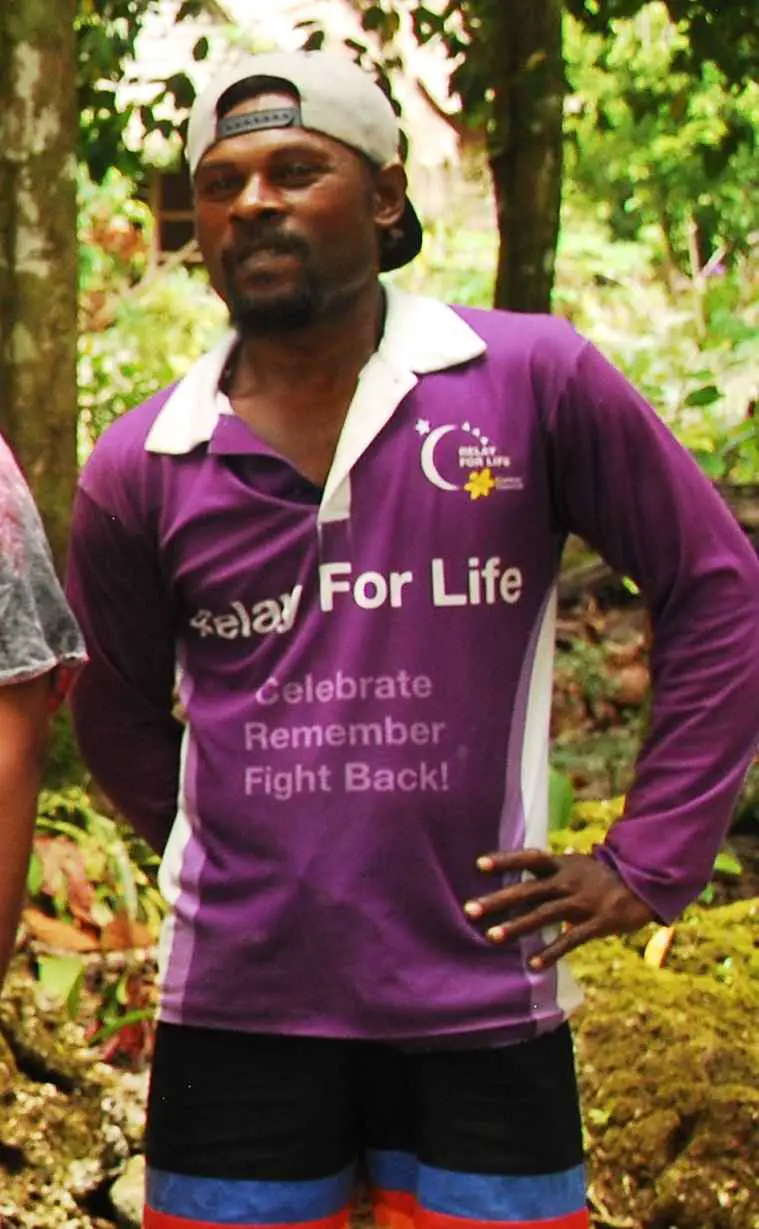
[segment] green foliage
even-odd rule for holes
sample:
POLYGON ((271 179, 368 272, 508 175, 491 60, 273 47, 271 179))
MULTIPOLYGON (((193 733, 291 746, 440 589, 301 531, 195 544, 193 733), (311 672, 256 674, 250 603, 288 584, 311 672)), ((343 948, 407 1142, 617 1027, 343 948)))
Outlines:
POLYGON ((109 166, 119 162, 133 171, 138 169, 137 159, 123 148, 123 137, 130 118, 130 109, 118 110, 116 103, 116 87, 126 61, 132 57, 141 22, 147 12, 155 7, 155 0, 109 0, 96 4, 91 0, 79 0, 76 22, 78 80, 77 90, 80 119, 80 158, 86 163, 95 179, 101 179, 109 166))
MULTIPOLYGON (((118 167, 125 173, 137 177, 141 172, 141 156, 125 144, 124 138, 136 105, 120 103, 117 92, 127 65, 134 56, 136 42, 145 17, 159 8, 159 0, 78 0, 75 28, 77 41, 77 94, 80 123, 79 157, 95 181, 100 182, 111 168, 118 167)), ((174 131, 176 124, 160 116, 160 106, 168 100, 181 113, 189 108, 194 97, 194 88, 187 74, 179 73, 162 83, 156 83, 155 97, 139 106, 141 124, 147 133, 157 129, 167 136, 174 131)), ((185 0, 177 13, 177 21, 196 15, 203 8, 199 0, 185 0)), ((194 52, 197 59, 205 58, 208 48, 200 41, 194 52)))
POLYGON ((394 282, 407 291, 427 295, 465 306, 490 307, 493 298, 497 236, 491 230, 477 230, 467 227, 463 218, 454 216, 434 222, 425 228, 425 241, 421 252, 413 262, 391 275, 394 282))
POLYGON ((155 937, 166 909, 155 885, 156 857, 131 831, 100 811, 86 790, 76 785, 59 790, 44 790, 40 796, 36 831, 37 839, 28 874, 27 887, 33 902, 59 921, 80 923, 92 931, 105 931, 119 917, 146 927, 155 937))
POLYGON ((102 1060, 140 1068, 151 1049, 156 990, 154 962, 145 959, 144 949, 154 946, 166 909, 156 886, 157 857, 141 840, 99 809, 85 789, 71 787, 41 793, 34 847, 26 883, 31 906, 24 911, 26 930, 44 947, 36 956, 37 979, 48 998, 64 1006, 69 1018, 85 1020, 89 1044, 99 1047, 102 1060))
POLYGON ((556 310, 565 315, 615 363, 650 401, 713 480, 754 483, 759 475, 759 439, 752 406, 759 392, 759 277, 753 256, 735 257, 731 268, 723 268, 707 278, 677 277, 673 282, 663 274, 661 238, 653 225, 642 230, 636 240, 613 239, 602 207, 587 200, 572 183, 567 189, 557 264, 556 310))
POLYGON ((91 1046, 106 1046, 104 1057, 112 1060, 126 1054, 139 1062, 150 1048, 152 1027, 155 1012, 150 985, 146 982, 144 969, 141 976, 135 969, 127 968, 117 977, 104 983, 98 1002, 96 1018, 88 1039, 91 1046), (143 1002, 144 1006, 136 1005, 143 1002))
POLYGON ((148 266, 153 224, 152 214, 147 205, 136 197, 136 182, 114 169, 109 170, 101 182, 95 182, 84 168, 80 168, 78 191, 79 278, 82 325, 86 328, 95 323, 95 317, 101 316, 108 300, 117 298, 144 276, 148 266))
POLYGON ((736 252, 747 251, 748 237, 759 225, 759 202, 754 191, 759 109, 759 88, 752 81, 740 88, 732 87, 723 72, 712 63, 704 63, 697 75, 683 57, 689 46, 686 32, 672 23, 662 2, 645 4, 633 20, 614 22, 611 36, 589 35, 569 18, 565 24, 565 49, 571 93, 567 109, 567 167, 572 181, 590 199, 603 206, 615 237, 632 238, 648 225, 661 227, 667 259, 681 271, 696 276, 712 259, 715 270, 736 252))
POLYGON ((219 300, 211 292, 203 271, 191 272, 180 264, 168 269, 151 267, 152 218, 146 206, 134 198, 134 183, 112 171, 99 186, 84 177, 80 197, 80 263, 82 322, 79 349, 80 422, 84 452, 112 420, 184 374, 194 360, 215 342, 225 329, 226 313, 219 300))
POLYGON ((202 276, 178 267, 165 276, 154 280, 117 306, 113 323, 108 329, 82 334, 80 346, 80 378, 82 425, 88 439, 94 439, 115 418, 182 376, 194 361, 222 335, 225 317, 202 276))
MULTIPOLYGON (((715 64, 731 84, 744 84, 759 77, 759 11, 754 0, 734 0, 718 5, 712 0, 664 0, 668 17, 685 35, 684 45, 679 49, 676 67, 696 77, 704 64, 715 64)), ((645 0, 564 0, 567 10, 589 30, 609 37, 620 20, 634 18, 645 5, 645 0)))
POLYGON ((575 802, 575 793, 570 778, 551 767, 549 771, 549 831, 553 832, 565 829, 570 823, 575 802))

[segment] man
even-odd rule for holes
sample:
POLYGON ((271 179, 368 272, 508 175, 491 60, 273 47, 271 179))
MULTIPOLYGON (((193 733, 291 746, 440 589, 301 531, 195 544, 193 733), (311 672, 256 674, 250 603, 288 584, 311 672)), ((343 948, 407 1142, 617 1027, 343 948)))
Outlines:
POLYGON ((356 66, 320 52, 251 57, 211 83, 191 112, 186 151, 194 181, 197 237, 213 285, 228 305, 235 331, 180 382, 117 422, 101 440, 83 475, 75 513, 70 591, 92 658, 73 695, 81 747, 102 787, 163 854, 161 884, 172 911, 161 942, 162 995, 148 1112, 146 1229, 345 1223, 357 1164, 369 1180, 380 1224, 436 1227, 478 1223, 577 1229, 586 1224, 579 1114, 567 1015, 578 998, 559 958, 586 940, 673 918, 706 882, 759 728, 759 569, 749 546, 713 491, 643 400, 562 320, 451 308, 381 285, 377 274, 409 262, 421 247, 421 225, 407 197, 394 114, 384 96, 356 66), (653 719, 625 816, 591 858, 546 853, 547 761, 555 582, 563 539, 579 532, 644 590, 655 626, 653 719), (185 726, 172 716, 175 682, 185 726))
POLYGON ((0 985, 4 977, 12 954, 26 880, 51 712, 59 703, 71 671, 85 660, 82 641, 55 574, 43 528, 27 487, 5 442, 0 438, 0 882, 0 985))

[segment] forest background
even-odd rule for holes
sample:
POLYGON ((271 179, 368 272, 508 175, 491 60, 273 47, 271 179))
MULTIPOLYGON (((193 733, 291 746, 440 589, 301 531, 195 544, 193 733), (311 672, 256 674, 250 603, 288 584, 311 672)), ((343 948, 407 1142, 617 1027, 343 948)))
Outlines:
MULTIPOLYGON (((759 186, 757 177, 759 12, 751 0, 714 4, 699 0, 465 0, 461 3, 351 0, 364 32, 351 48, 392 89, 404 67, 400 33, 439 47, 451 63, 449 119, 468 151, 460 186, 441 216, 427 219, 424 253, 396 278, 402 285, 458 303, 562 313, 603 350, 645 394, 756 534, 759 487, 759 186)), ((165 160, 174 157, 194 87, 184 73, 156 84, 154 99, 127 105, 118 91, 142 24, 158 0, 0 0, 0 428, 17 453, 36 493, 61 569, 76 473, 94 440, 111 420, 182 374, 226 325, 199 269, 177 259, 155 264, 154 219, 145 201, 148 166, 128 135, 137 115, 145 132, 163 136, 165 160)), ((676 927, 654 928, 632 942, 607 941, 576 961, 593 1010, 578 1033, 594 1059, 583 1067, 595 1224, 650 1229, 758 1229, 759 1057, 748 1021, 759 1002, 757 933, 759 794, 754 773, 744 790, 733 830, 703 897, 676 927), (621 1028, 638 1021, 642 1047, 620 1060, 621 1028), (620 1000, 604 999, 609 966, 620 972, 620 1000), (637 1070, 635 1095, 616 1075, 621 1065, 637 1070), (704 1013, 706 1040, 685 1034, 704 1013)), ((64 721, 59 722, 42 804, 16 967, 44 1001, 85 1027, 89 1052, 123 1069, 142 1070, 151 1052, 155 939, 164 908, 155 887, 155 861, 90 787, 64 721)), ((608 574, 580 543, 572 543, 565 562, 557 655, 551 819, 557 847, 587 849, 618 815, 646 718, 648 633, 634 585, 608 574)), ((9 1007, 0 1026, 18 1061, 24 1050, 9 1007)), ((202 0, 184 0, 176 18, 186 22, 205 9, 202 0)), ((325 31, 307 20, 302 41, 318 47, 325 31)), ((204 37, 193 48, 199 62, 213 50, 204 37)), ((223 36, 245 43, 244 33, 226 26, 223 36)))

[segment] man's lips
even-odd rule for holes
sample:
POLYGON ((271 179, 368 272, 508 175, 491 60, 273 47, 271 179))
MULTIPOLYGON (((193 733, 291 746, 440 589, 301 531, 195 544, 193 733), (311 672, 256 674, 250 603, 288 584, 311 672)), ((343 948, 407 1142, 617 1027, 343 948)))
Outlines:
POLYGON ((302 249, 294 243, 274 238, 270 242, 260 241, 256 243, 246 244, 230 249, 227 260, 236 265, 240 265, 251 259, 259 257, 269 259, 276 257, 287 257, 302 258, 302 249))
POLYGON ((226 264, 227 270, 236 277, 254 274, 259 270, 279 265, 283 266, 296 262, 301 263, 300 253, 291 249, 286 249, 278 247, 260 247, 243 253, 233 254, 226 264))

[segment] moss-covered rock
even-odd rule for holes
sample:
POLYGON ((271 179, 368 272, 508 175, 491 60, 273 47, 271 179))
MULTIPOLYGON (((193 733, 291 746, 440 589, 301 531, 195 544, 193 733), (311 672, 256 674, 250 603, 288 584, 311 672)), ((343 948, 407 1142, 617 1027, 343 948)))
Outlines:
POLYGON ((636 1229, 759 1229, 759 1049, 756 1032, 759 1002, 759 902, 754 899, 711 910, 693 908, 675 929, 665 968, 652 967, 644 959, 647 932, 630 941, 610 939, 579 950, 572 959, 574 972, 586 991, 586 1001, 574 1020, 588 1146, 590 1191, 600 1225, 612 1223, 636 1229))

